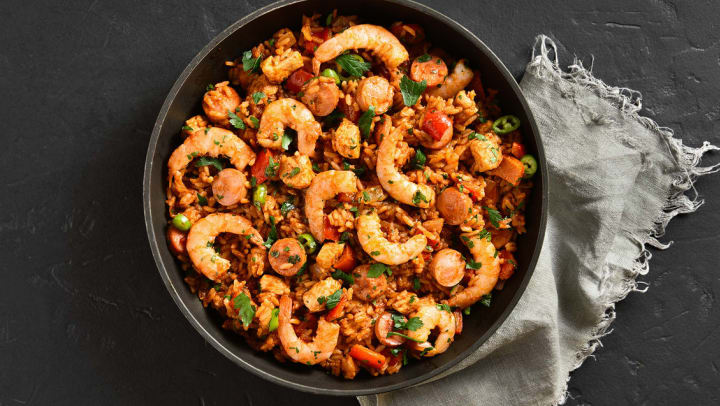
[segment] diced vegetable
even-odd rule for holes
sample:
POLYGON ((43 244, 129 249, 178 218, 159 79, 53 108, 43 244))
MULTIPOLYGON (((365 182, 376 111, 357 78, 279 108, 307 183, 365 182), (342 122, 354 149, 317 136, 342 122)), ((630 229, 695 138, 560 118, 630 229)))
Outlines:
POLYGON ((279 314, 279 308, 276 308, 272 310, 271 317, 268 327, 268 332, 271 332, 276 331, 279 325, 279 318, 278 320, 279 314))
POLYGON ((340 85, 341 81, 339 74, 333 69, 329 68, 325 68, 321 73, 321 76, 332 78, 335 81, 336 85, 340 85))
POLYGON ((253 201, 256 207, 261 208, 264 204, 266 200, 267 192, 267 188, 264 184, 260 184, 256 186, 256 187, 253 194, 253 201))
POLYGON ((380 368, 384 365, 386 358, 381 354, 358 344, 354 344, 350 351, 351 358, 352 357, 360 362, 364 365, 375 368, 380 368))
POLYGON ((340 237, 340 234, 337 228, 337 227, 331 225, 329 220, 327 216, 325 216, 324 221, 324 240, 327 240, 338 241, 340 237))
POLYGON ((327 313, 326 318, 327 321, 333 321, 339 318, 343 311, 343 309, 347 301, 347 296, 343 294, 336 306, 334 307, 327 313))
POLYGON ((296 93, 300 92, 303 85, 312 78, 313 78, 313 74, 304 70, 300 69, 292 73, 288 78, 285 83, 285 88, 290 91, 296 93))
POLYGON ((172 224, 175 228, 181 231, 187 231, 191 229, 192 224, 188 218, 183 214, 178 214, 173 217, 172 224))
POLYGON ((333 266, 336 270, 337 269, 341 270, 345 272, 349 272, 355 268, 356 262, 353 251, 349 244, 345 244, 345 246, 341 255, 338 259, 333 266))
POLYGON ((516 186, 523 176, 525 171, 524 164, 519 160, 511 156, 506 155, 503 159, 498 167, 488 172, 491 175, 497 176, 516 186))
POLYGON ((441 140, 446 131, 452 131, 453 124, 451 119, 444 113, 436 111, 426 112, 422 125, 422 130, 431 136, 435 141, 441 140))
POLYGON ((263 149, 257 156, 255 162, 251 168, 251 176, 255 178, 258 185, 264 182, 268 179, 267 173, 267 169, 271 160, 269 159, 273 157, 273 153, 267 149, 263 149))
POLYGON ((512 155, 519 159, 521 159, 525 154, 525 147, 522 143, 514 142, 513 142, 511 147, 511 151, 512 155))

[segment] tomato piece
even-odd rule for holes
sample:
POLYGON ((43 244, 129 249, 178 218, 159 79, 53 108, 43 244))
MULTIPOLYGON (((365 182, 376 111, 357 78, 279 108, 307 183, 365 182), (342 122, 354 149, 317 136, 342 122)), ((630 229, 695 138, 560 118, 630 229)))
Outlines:
POLYGON ((181 231, 174 227, 168 227, 167 233, 167 237, 169 245, 171 251, 177 255, 182 255, 180 254, 186 253, 186 245, 187 233, 181 231))
POLYGON ((461 333, 463 329, 463 321, 462 314, 459 310, 455 310, 453 313, 455 317, 455 323, 456 327, 455 334, 461 334, 461 333))
POLYGON ((340 202, 344 202, 348 203, 353 202, 355 194, 351 193, 346 193, 342 192, 338 194, 337 193, 336 199, 340 202))
POLYGON ((345 246, 341 255, 338 259, 333 266, 335 268, 345 272, 350 272, 355 268, 356 262, 353 251, 349 244, 345 244, 345 246))
POLYGON ((342 315, 343 309, 347 301, 347 296, 343 295, 336 306, 331 310, 329 311, 325 317, 327 321, 333 321, 337 319, 342 315))
POLYGON ((274 157, 273 153, 267 149, 263 149, 257 156, 255 162, 251 168, 251 174, 256 180, 257 184, 260 184, 267 180, 266 170, 269 164, 270 157, 274 157))
POLYGON ((359 344, 354 344, 350 351, 349 355, 363 364, 363 365, 379 369, 383 366, 386 360, 386 357, 380 353, 369 349, 359 344))
POLYGON ((331 225, 328 217, 326 215, 324 218, 324 239, 327 240, 338 241, 340 237, 340 234, 337 227, 331 225))
POLYGON ((304 84, 312 78, 314 77, 313 74, 302 69, 300 69, 293 72, 288 78, 285 83, 285 88, 290 91, 294 93, 298 93, 301 89, 304 84))
POLYGON ((511 151, 512 155, 519 159, 526 155, 526 152, 525 147, 522 143, 514 142, 513 142, 511 147, 511 151))
POLYGON ((441 140, 447 131, 452 132, 453 123, 451 119, 444 113, 436 111, 432 111, 425 114, 421 129, 431 136, 435 141, 441 140))

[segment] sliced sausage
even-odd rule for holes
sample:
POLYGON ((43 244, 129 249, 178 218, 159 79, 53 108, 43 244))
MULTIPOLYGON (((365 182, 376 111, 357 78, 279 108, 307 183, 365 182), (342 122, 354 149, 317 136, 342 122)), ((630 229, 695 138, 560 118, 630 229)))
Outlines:
POLYGON ((356 96, 357 103, 363 111, 367 111, 370 106, 374 106, 376 115, 384 114, 392 105, 393 101, 393 89, 387 79, 379 76, 373 76, 368 78, 362 79, 358 85, 356 96))
POLYGON ((305 251, 298 240, 291 238, 284 238, 275 242, 271 247, 268 254, 270 264, 274 271, 283 276, 293 276, 300 270, 307 259, 305 251))
POLYGON ((218 203, 224 206, 228 206, 236 204, 245 198, 247 194, 246 182, 247 182, 246 176, 239 170, 231 168, 226 168, 219 172, 214 178, 212 185, 213 196, 215 197, 218 203))
POLYGON ((187 233, 181 231, 172 226, 168 227, 167 236, 168 241, 171 251, 177 255, 180 255, 186 253, 186 247, 187 233))
POLYGON ((436 253, 430 263, 429 268, 431 273, 439 285, 447 287, 451 287, 459 283, 463 278, 465 274, 465 268, 466 264, 461 253, 453 249, 445 248, 436 253))
POLYGON ((472 204, 472 200, 465 194, 461 192, 455 187, 451 187, 446 189, 437 197, 436 206, 441 215, 449 225, 459 225, 468 218, 472 204))
POLYGON ((356 267, 352 272, 355 282, 353 286, 354 297, 364 301, 372 301, 383 294, 387 287, 387 279, 384 273, 374 279, 367 276, 370 266, 366 264, 356 267))
POLYGON ((222 125, 229 125, 228 112, 234 112, 240 103, 240 98, 237 92, 232 87, 228 86, 228 82, 222 82, 215 85, 213 89, 206 92, 203 98, 202 105, 204 111, 209 120, 214 123, 222 125))
POLYGON ((303 85, 301 90, 302 94, 301 100, 315 116, 328 116, 336 107, 340 97, 340 92, 333 78, 325 77, 319 77, 312 79, 303 85))
POLYGON ((448 69, 444 61, 438 57, 432 56, 424 55, 414 60, 411 66, 410 75, 412 79, 417 82, 424 80, 426 81, 428 87, 436 86, 442 83, 445 78, 448 74, 448 69))

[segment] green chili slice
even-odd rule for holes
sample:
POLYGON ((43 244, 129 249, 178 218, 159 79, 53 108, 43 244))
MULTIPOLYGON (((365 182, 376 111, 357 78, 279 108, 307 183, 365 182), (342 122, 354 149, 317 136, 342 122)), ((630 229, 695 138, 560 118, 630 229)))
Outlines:
POLYGON ((528 178, 532 177, 536 173, 538 165, 536 159, 531 155, 528 154, 523 156, 520 160, 523 164, 525 169, 524 177, 528 178))
POLYGON ((317 248, 317 242, 311 234, 307 233, 299 234, 297 238, 308 254, 311 254, 315 252, 317 248))
POLYGON ((496 134, 501 135, 507 134, 519 128, 521 123, 520 119, 516 116, 512 115, 507 115, 499 118, 493 122, 493 129, 496 134))

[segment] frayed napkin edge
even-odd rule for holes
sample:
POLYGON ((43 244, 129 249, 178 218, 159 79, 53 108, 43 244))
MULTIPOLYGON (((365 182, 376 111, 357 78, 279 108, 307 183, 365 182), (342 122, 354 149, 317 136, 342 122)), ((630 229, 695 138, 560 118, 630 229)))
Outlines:
MULTIPOLYGON (((538 77, 581 86, 596 93, 600 98, 610 103, 631 118, 636 120, 665 141, 682 173, 675 180, 664 205, 654 222, 654 228, 644 236, 634 236, 642 251, 635 260, 633 268, 624 279, 624 288, 606 299, 604 313, 600 316, 600 321, 594 328, 591 339, 577 351, 575 364, 571 367, 571 371, 580 367, 587 358, 592 357, 597 347, 602 346, 601 339, 613 331, 609 328, 616 317, 615 304, 623 299, 631 292, 647 292, 648 284, 635 279, 639 276, 647 274, 649 270, 649 262, 652 256, 648 246, 660 249, 667 249, 673 242, 663 243, 658 240, 664 235, 668 223, 677 215, 695 212, 704 202, 698 195, 694 185, 698 177, 720 171, 720 163, 705 167, 699 166, 706 152, 720 149, 706 140, 701 146, 696 148, 684 145, 681 139, 675 138, 673 130, 659 125, 653 120, 638 114, 642 108, 642 96, 640 92, 627 88, 610 86, 592 75, 592 66, 587 70, 576 57, 565 73, 559 66, 557 47, 554 41, 545 35, 537 35, 531 59, 526 71, 538 77), (693 193, 692 198, 685 194, 691 189, 693 193)), ((570 396, 568 392, 569 375, 561 394, 554 404, 563 405, 570 396)))

